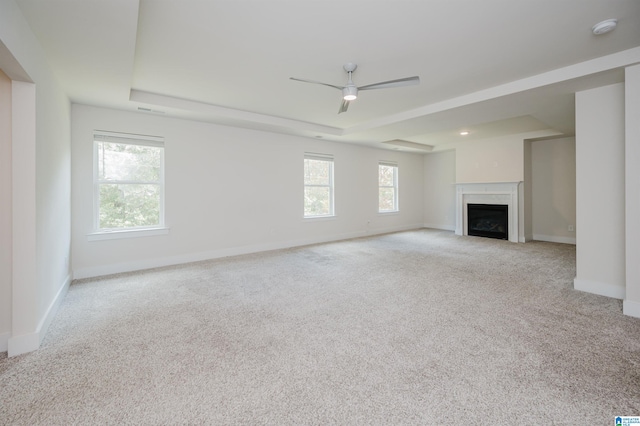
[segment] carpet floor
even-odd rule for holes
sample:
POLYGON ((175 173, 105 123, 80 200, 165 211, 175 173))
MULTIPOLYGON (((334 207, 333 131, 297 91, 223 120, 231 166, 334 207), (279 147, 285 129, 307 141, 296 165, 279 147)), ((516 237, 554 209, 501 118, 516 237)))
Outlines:
POLYGON ((451 232, 425 229, 227 258, 73 282, 39 351, 10 358, 0 354, 0 424, 48 425, 59 424, 319 424, 530 425, 553 424, 614 425, 614 416, 640 415, 640 320, 622 315, 621 301, 572 290, 575 273, 575 246, 542 242, 519 244, 482 238, 456 236, 451 232))

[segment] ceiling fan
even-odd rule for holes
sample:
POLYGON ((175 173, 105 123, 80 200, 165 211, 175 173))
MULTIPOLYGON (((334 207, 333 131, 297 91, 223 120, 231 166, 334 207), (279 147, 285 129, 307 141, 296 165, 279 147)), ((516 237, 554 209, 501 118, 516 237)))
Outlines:
POLYGON ((420 81, 418 76, 409 77, 381 82, 357 87, 352 80, 352 73, 356 70, 357 66, 355 63, 348 63, 343 66, 348 75, 348 83, 344 86, 339 86, 321 82, 290 77, 291 80, 322 85, 338 89, 342 91, 343 96, 343 100, 338 112, 338 114, 347 111, 350 102, 356 99, 359 91, 366 90, 380 89, 398 87, 413 85, 417 85, 420 81))

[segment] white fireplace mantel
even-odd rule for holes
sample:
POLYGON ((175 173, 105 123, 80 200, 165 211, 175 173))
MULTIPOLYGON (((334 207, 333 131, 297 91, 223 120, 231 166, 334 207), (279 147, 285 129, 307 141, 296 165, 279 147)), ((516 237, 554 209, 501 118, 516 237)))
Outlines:
POLYGON ((520 206, 522 195, 522 182, 497 182, 495 183, 460 183, 456 184, 456 228, 455 233, 458 235, 468 235, 467 223, 467 204, 483 204, 504 205, 508 205, 508 215, 509 241, 514 242, 525 242, 524 231, 520 218, 520 206))

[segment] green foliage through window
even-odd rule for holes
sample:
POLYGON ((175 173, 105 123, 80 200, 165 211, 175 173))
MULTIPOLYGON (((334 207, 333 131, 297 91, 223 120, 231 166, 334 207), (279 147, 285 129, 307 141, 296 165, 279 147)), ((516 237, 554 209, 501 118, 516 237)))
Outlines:
POLYGON ((379 212, 391 212, 398 211, 398 167, 394 165, 381 163, 379 166, 379 212))
POLYGON ((120 229, 162 226, 162 199, 163 147, 101 141, 96 141, 97 156, 98 194, 98 229, 120 229))
POLYGON ((333 215, 333 161, 330 159, 306 158, 304 160, 304 216, 308 217, 329 216, 333 215))

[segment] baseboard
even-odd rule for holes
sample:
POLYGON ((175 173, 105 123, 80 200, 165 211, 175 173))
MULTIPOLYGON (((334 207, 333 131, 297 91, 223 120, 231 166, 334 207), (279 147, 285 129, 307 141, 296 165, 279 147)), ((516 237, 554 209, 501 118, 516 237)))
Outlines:
POLYGON ((45 336, 48 329, 55 316, 62 301, 67 293, 72 278, 69 274, 65 279, 54 298, 49 305, 44 315, 40 321, 35 332, 10 337, 7 342, 7 348, 8 356, 11 357, 37 350, 45 336))
POLYGON ((8 341, 10 337, 11 334, 8 332, 4 333, 0 333, 0 353, 9 351, 8 350, 8 341))
POLYGON ((607 283, 598 282, 579 279, 576 277, 574 280, 574 289, 577 290, 595 294, 613 298, 618 299, 624 299, 626 291, 624 286, 620 286, 607 283))
POLYGON ((201 261, 254 253, 318 244, 389 233, 422 228, 422 224, 372 229, 321 237, 268 243, 228 248, 204 252, 192 253, 182 255, 150 259, 114 264, 74 269, 73 274, 74 279, 90 278, 114 274, 123 273, 201 261))
MULTIPOLYGON (((366 231, 364 236, 380 235, 385 234, 421 229, 424 227, 423 224, 411 224, 413 225, 398 226, 383 228, 370 229, 366 231)), ((335 241, 339 241, 344 239, 340 239, 334 240, 332 239, 326 242, 335 241)), ((345 239, 351 239, 350 237, 345 239)))
POLYGON ((31 333, 10 337, 8 341, 8 357, 11 357, 34 351, 38 349, 40 345, 40 338, 38 332, 33 332, 35 333, 31 333))
POLYGON ((538 241, 544 241, 549 242, 569 244, 576 245, 576 238, 556 236, 543 235, 539 234, 533 234, 533 240, 538 241))
POLYGON ((40 336, 40 343, 41 343, 58 310, 60 305, 67 293, 72 279, 72 275, 67 275, 67 276, 58 291, 56 295, 49 305, 46 312, 44 316, 41 320, 38 326, 38 332, 40 336))
POLYGON ((623 314, 626 315, 633 317, 640 318, 640 302, 633 301, 629 300, 624 300, 623 303, 623 314))
POLYGON ((427 228, 435 229, 451 231, 455 231, 455 225, 437 224, 424 223, 422 227, 427 228))

